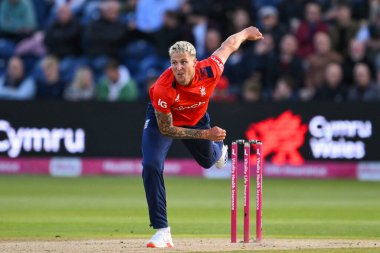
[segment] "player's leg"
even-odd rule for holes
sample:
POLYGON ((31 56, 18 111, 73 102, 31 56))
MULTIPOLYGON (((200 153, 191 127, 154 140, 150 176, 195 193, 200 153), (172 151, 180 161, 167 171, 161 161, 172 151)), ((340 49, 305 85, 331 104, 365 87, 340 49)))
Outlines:
POLYGON ((222 154, 223 143, 221 142, 214 142, 206 140, 190 139, 188 140, 182 140, 182 141, 199 165, 203 167, 204 168, 209 168, 211 167, 221 158, 222 154))
MULTIPOLYGON (((204 168, 209 168, 220 161, 223 161, 228 158, 227 150, 227 146, 223 146, 223 142, 215 142, 207 140, 197 139, 184 139, 182 141, 194 158, 198 163, 198 164, 204 168)), ((189 128, 202 129, 207 129, 211 128, 210 123, 210 118, 207 112, 206 115, 194 126, 189 128)), ((225 163, 224 163, 219 167, 223 167, 225 163)))
POLYGON ((142 143, 142 147, 143 159, 142 163, 143 167, 143 171, 142 175, 144 184, 149 211, 150 222, 154 229, 158 229, 156 234, 148 243, 147 247, 173 247, 167 220, 166 203, 166 193, 163 175, 164 167, 164 161, 172 142, 171 138, 163 136, 158 129, 157 123, 152 106, 149 105, 145 124, 143 132, 142 143), (169 239, 165 241, 161 240, 164 237, 169 239), (162 235, 161 237, 157 237, 157 235, 162 235), (150 242, 154 239, 154 243, 150 242))

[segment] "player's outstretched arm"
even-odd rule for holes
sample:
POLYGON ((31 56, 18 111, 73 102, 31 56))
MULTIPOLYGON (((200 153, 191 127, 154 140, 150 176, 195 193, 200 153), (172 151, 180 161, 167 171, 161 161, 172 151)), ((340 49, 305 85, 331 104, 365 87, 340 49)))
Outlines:
POLYGON ((173 126, 173 122, 171 113, 167 114, 155 110, 155 112, 159 129, 162 134, 173 138, 184 139, 205 139, 213 141, 221 141, 225 139, 226 135, 226 131, 216 126, 210 129, 192 129, 180 127, 173 126))
POLYGON ((251 26, 250 26, 237 33, 234 34, 228 37, 221 45, 213 54, 214 55, 220 58, 224 65, 230 55, 239 48, 242 43, 247 40, 253 41, 257 40, 262 39, 264 38, 260 31, 255 27, 251 26))

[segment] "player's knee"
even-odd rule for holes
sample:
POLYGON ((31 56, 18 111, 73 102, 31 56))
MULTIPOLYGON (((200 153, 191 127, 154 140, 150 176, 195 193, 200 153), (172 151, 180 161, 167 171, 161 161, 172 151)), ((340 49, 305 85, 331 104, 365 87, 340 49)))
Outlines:
POLYGON ((210 160, 205 160, 200 162, 199 161, 200 166, 206 169, 207 169, 211 168, 214 164, 214 162, 210 160))
POLYGON ((162 167, 160 163, 155 161, 144 161, 143 164, 143 169, 144 173, 154 173, 161 172, 162 167))

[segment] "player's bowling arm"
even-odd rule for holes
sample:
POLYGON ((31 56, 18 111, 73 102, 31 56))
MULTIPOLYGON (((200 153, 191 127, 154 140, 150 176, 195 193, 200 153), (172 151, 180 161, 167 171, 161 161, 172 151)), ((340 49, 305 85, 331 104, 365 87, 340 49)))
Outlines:
POLYGON ((210 129, 192 129, 174 126, 173 123, 172 114, 170 113, 166 114, 155 110, 156 117, 159 129, 162 135, 174 138, 181 139, 205 139, 215 141, 220 141, 224 140, 226 135, 226 131, 218 127, 214 127, 210 129))
POLYGON ((261 33, 256 27, 250 26, 250 27, 243 29, 243 30, 228 37, 222 44, 213 54, 220 58, 223 63, 224 64, 232 53, 237 50, 244 41, 249 40, 253 41, 256 40, 263 39, 263 35, 261 33))

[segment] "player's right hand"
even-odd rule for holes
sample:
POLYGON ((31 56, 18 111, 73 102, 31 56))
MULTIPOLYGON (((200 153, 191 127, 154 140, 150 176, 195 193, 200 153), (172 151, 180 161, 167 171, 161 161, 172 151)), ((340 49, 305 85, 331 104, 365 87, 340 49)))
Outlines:
POLYGON ((262 34, 256 27, 252 26, 249 27, 245 29, 247 33, 247 40, 256 41, 254 40, 264 39, 264 38, 262 34))
POLYGON ((225 139, 226 135, 226 131, 223 129, 219 127, 215 126, 208 130, 208 139, 212 141, 223 141, 225 139))

